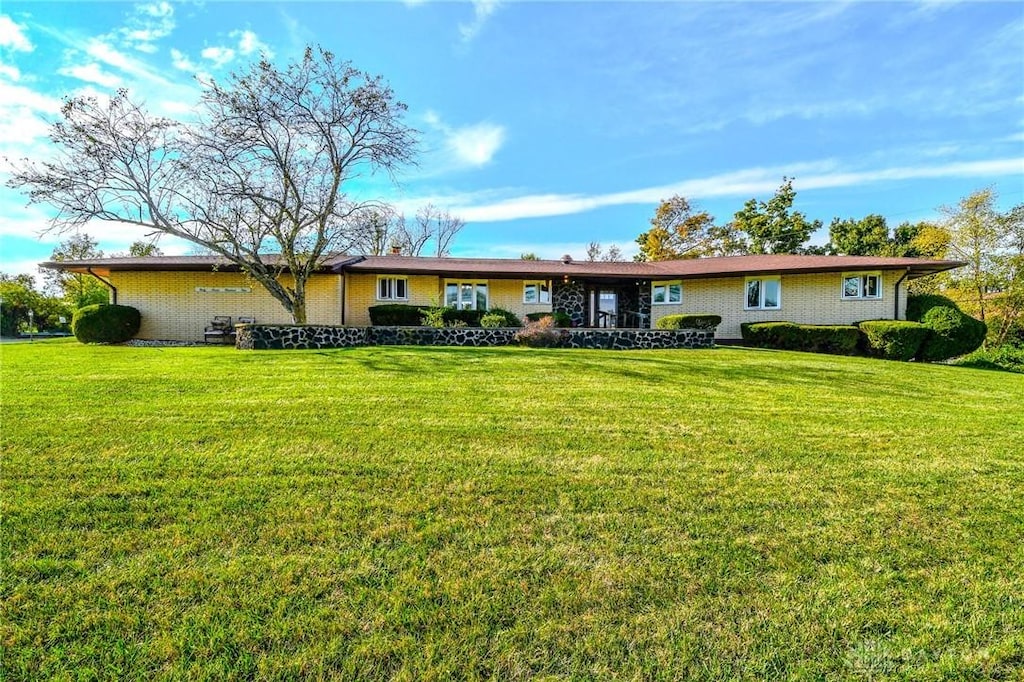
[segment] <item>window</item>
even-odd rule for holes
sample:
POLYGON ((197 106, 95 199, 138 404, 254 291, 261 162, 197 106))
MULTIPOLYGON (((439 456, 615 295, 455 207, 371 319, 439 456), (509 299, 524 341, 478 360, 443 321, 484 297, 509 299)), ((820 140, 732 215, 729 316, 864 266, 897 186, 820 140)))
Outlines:
POLYGON ((880 299, 882 296, 881 281, 881 275, 878 273, 852 273, 843 275, 842 284, 842 299, 880 299))
POLYGON ((449 280, 445 282, 445 306, 466 310, 488 310, 488 286, 486 282, 480 281, 472 281, 468 282, 449 280))
POLYGON ((528 281, 524 283, 523 302, 527 304, 550 304, 551 300, 550 285, 548 281, 528 281))
POLYGON ((377 300, 408 300, 408 287, 407 278, 401 277, 378 277, 377 290, 377 300))
POLYGON ((760 278, 747 278, 745 284, 745 309, 751 310, 758 309, 781 309, 781 283, 779 277, 762 277, 760 278))
POLYGON ((682 302, 682 285, 681 281, 657 281, 652 283, 652 303, 657 305, 664 304, 678 304, 682 302))

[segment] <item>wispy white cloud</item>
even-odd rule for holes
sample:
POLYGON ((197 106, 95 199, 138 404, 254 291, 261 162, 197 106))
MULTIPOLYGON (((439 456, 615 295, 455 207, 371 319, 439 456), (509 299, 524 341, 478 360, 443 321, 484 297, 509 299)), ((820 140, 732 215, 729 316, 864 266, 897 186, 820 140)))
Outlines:
POLYGON ((471 42, 481 31, 489 19, 501 4, 499 0, 472 0, 473 12, 473 19, 469 23, 459 23, 459 30, 462 41, 465 43, 471 42))
POLYGON ((221 67, 232 61, 235 57, 235 51, 233 48, 221 46, 211 46, 203 49, 200 54, 202 58, 211 61, 214 67, 221 67))
POLYGON ((93 83, 109 88, 115 88, 121 85, 123 81, 121 78, 102 69, 99 64, 94 62, 86 64, 81 64, 63 67, 57 71, 58 73, 88 82, 93 83))
POLYGON ((31 52, 34 48, 34 46, 27 36, 27 30, 25 26, 17 23, 7 15, 0 14, 0 47, 6 48, 16 51, 31 52))
POLYGON ((125 26, 118 32, 125 42, 136 50, 146 53, 154 53, 158 49, 154 43, 172 33, 176 26, 174 15, 174 7, 168 1, 163 0, 156 2, 148 2, 135 5, 133 13, 128 18, 125 26))
POLYGON ((85 53, 92 58, 142 80, 166 86, 174 85, 170 81, 156 70, 141 60, 128 55, 114 47, 104 40, 99 38, 92 38, 84 46, 85 53))
POLYGON ((769 168, 755 168, 670 184, 604 194, 535 194, 482 202, 445 201, 442 197, 432 197, 434 203, 446 207, 469 222, 492 222, 575 214, 612 206, 655 203, 676 193, 695 200, 722 197, 747 197, 771 193, 777 188, 782 176, 797 176, 800 191, 859 186, 882 182, 959 177, 964 178, 1024 175, 1024 157, 967 162, 958 162, 936 165, 905 166, 863 171, 842 171, 832 162, 818 162, 769 168))
POLYGON ((266 43, 260 40, 256 33, 250 30, 238 30, 230 32, 230 36, 238 39, 238 52, 242 55, 246 56, 258 53, 269 59, 274 57, 274 53, 266 43))
POLYGON ((503 126, 488 122, 482 122, 456 128, 445 123, 435 111, 428 111, 424 119, 429 126, 442 134, 445 148, 453 165, 457 167, 480 167, 489 163, 504 143, 506 132, 503 126))

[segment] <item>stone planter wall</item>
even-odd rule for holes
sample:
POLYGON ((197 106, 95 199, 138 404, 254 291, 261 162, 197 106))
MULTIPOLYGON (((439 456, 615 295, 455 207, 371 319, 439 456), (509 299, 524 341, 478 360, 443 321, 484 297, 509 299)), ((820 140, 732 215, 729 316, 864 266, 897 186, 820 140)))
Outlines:
MULTIPOLYGON (((496 328, 362 327, 265 325, 242 325, 237 328, 236 348, 244 350, 293 349, 320 349, 383 345, 455 346, 502 346, 513 345, 517 328, 496 328)), ((562 330, 564 347, 620 350, 639 349, 709 348, 714 346, 714 331, 690 329, 672 330, 622 329, 598 329, 578 328, 562 330)))

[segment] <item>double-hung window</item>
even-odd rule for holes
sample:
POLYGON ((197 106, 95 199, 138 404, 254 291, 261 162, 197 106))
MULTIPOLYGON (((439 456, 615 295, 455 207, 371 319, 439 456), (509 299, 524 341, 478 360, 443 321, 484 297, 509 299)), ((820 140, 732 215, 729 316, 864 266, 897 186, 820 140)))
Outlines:
POLYGON ((769 277, 745 278, 745 310, 776 309, 781 308, 781 282, 779 276, 769 277))
POLYGON ((403 277, 385 276, 379 276, 377 282, 377 300, 387 301, 408 300, 408 283, 407 278, 403 277))
POLYGON ((445 306, 463 310, 488 310, 488 285, 486 281, 474 281, 446 280, 445 285, 445 306))
POLYGON ((528 304, 550 304, 551 298, 550 283, 547 281, 524 281, 523 298, 523 303, 528 304))
POLYGON ((658 305, 669 304, 678 304, 682 302, 682 282, 678 280, 674 281, 656 281, 652 282, 652 304, 658 305))
POLYGON ((880 273, 845 273, 842 280, 842 300, 878 299, 882 298, 881 277, 880 273))

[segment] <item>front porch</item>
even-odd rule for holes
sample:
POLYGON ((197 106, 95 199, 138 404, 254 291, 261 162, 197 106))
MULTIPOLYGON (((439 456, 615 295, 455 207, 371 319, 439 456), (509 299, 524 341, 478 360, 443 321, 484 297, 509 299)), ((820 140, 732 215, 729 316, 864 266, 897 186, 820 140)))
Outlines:
POLYGON ((574 279, 566 277, 552 282, 552 308, 554 312, 562 312, 570 317, 573 327, 604 329, 651 329, 651 302, 650 281, 632 278, 574 279))

